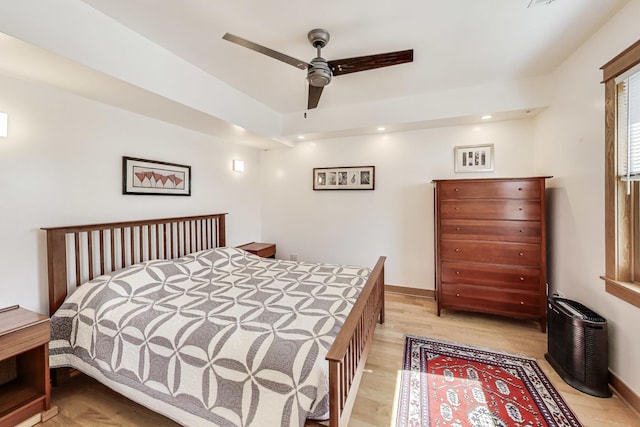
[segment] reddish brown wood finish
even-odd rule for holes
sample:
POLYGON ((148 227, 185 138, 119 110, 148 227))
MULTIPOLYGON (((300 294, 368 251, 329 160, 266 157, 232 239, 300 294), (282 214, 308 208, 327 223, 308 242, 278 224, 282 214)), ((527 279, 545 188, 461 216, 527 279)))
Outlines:
POLYGON ((545 180, 550 177, 450 180, 435 180, 436 280, 437 312, 439 316, 442 309, 455 309, 490 313, 539 321, 542 332, 546 331, 546 230, 545 207, 545 180))
POLYGON ((51 408, 50 399, 50 385, 48 351, 48 344, 50 337, 50 329, 48 317, 17 307, 0 311, 0 361, 15 357, 16 374, 13 380, 5 384, 0 385, 0 426, 14 426, 37 414, 48 413, 52 408, 53 415, 58 412, 55 407, 51 408))
MULTIPOLYGON (((184 255, 201 250, 226 245, 225 213, 210 215, 50 228, 43 228, 47 233, 47 258, 50 300, 49 310, 52 314, 62 303, 67 294, 67 283, 80 285, 83 272, 80 265, 88 269, 86 260, 92 258, 101 271, 109 272, 131 264, 136 260, 161 259, 184 255), (89 240, 99 238, 99 248, 90 256, 87 252, 89 240), (75 259, 75 268, 69 267, 69 259, 75 259)), ((384 323, 384 264, 386 257, 380 257, 344 324, 328 352, 330 403, 330 427, 343 427, 347 425, 372 340, 376 322, 384 323)), ((62 368, 55 371, 60 380, 69 373, 62 368)), ((257 248, 275 251, 275 245, 267 244, 257 248)), ((307 425, 318 425, 314 421, 307 425)))
POLYGON ((258 256, 267 258, 274 257, 276 252, 276 245, 272 243, 264 243, 252 242, 237 247, 258 256))
POLYGON ((183 256, 192 252, 226 245, 225 218, 226 213, 194 216, 60 227, 43 228, 47 234, 47 255, 49 287, 49 309, 51 314, 57 310, 67 295, 68 284, 79 286, 86 281, 93 279, 97 270, 101 274, 120 269, 142 260, 162 259, 183 256), (96 246, 94 239, 100 240, 96 246), (108 244, 109 250, 104 249, 108 244))
POLYGON ((330 427, 340 427, 347 426, 369 350, 371 345, 377 320, 382 324, 384 320, 384 263, 387 257, 380 257, 351 311, 335 340, 326 357, 329 363, 330 427))
POLYGON ((413 48, 407 50, 349 58, 328 61, 328 65, 331 67, 333 76, 335 76, 374 69, 384 67, 396 65, 413 61, 413 48))

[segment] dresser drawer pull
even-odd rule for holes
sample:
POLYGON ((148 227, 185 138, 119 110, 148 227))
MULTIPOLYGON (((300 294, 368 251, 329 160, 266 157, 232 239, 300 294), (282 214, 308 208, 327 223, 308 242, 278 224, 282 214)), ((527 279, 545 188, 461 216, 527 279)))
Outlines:
POLYGON ((523 281, 525 280, 524 277, 520 277, 520 280, 523 281))
POLYGON ((457 188, 455 188, 454 191, 457 192, 460 190, 457 188))
POLYGON ((456 207, 453 209, 457 211, 460 209, 457 207, 456 207))
POLYGON ((522 305, 524 305, 524 302, 522 301, 519 303, 522 305))
POLYGON ((522 191, 524 189, 520 187, 519 189, 518 187, 518 191, 522 191))
POLYGON ((460 249, 459 248, 455 248, 454 251, 456 252, 460 252, 460 249))
POLYGON ((461 295, 458 293, 456 293, 456 297, 459 297, 461 295))
POLYGON ((458 275, 461 273, 458 271, 456 271, 456 274, 458 275))
POLYGON ((523 252, 519 252, 519 256, 524 256, 524 253, 523 252))
POLYGON ((460 230, 460 227, 456 227, 456 230, 460 230))
POLYGON ((518 231, 521 233, 523 233, 523 230, 521 229, 518 231))

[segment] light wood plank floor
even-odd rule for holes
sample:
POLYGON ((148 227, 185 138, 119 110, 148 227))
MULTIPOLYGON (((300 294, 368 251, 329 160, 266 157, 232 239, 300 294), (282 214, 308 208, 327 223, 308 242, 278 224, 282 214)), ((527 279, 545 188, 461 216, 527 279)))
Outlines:
MULTIPOLYGON (((440 318, 435 315, 435 303, 430 300, 395 294, 387 293, 386 323, 377 327, 374 340, 351 419, 350 427, 386 427, 390 425, 393 411, 397 375, 401 367, 404 345, 404 334, 410 334, 448 340, 492 349, 535 357, 543 370, 585 427, 640 427, 640 416, 616 396, 605 399, 590 396, 573 389, 560 378, 544 359, 546 348, 546 335, 541 333, 536 323, 478 314, 445 311, 440 318)), ((42 425, 49 427, 58 426, 152 426, 156 427, 177 426, 174 422, 133 403, 82 374, 60 387, 52 388, 52 402, 59 407, 59 415, 42 425)))

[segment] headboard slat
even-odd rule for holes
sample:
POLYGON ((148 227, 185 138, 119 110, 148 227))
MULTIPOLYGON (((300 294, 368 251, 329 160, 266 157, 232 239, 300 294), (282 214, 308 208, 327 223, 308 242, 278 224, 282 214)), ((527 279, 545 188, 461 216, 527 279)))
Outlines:
POLYGON ((115 243, 115 228, 110 228, 110 258, 111 262, 110 263, 110 268, 114 270, 116 262, 115 243))
POLYGON ((127 238, 129 249, 129 263, 126 265, 130 265, 135 263, 135 259, 134 256, 135 252, 134 248, 134 244, 135 236, 134 238, 135 231, 135 227, 132 226, 127 228, 128 232, 129 230, 128 236, 128 240, 127 238))
POLYGON ((153 247, 152 246, 152 227, 148 225, 146 228, 147 228, 147 256, 145 260, 151 259, 153 247))
POLYGON ((93 249, 92 232, 87 232, 87 238, 88 254, 90 255, 88 259, 89 280, 93 279, 94 277, 93 264, 93 249))
POLYGON ((104 230, 100 230, 99 233, 99 247, 100 269, 100 275, 104 274, 105 270, 105 264, 104 243, 104 230))
POLYGON ((120 234, 120 253, 121 263, 120 267, 123 268, 126 264, 125 244, 125 241, 124 228, 119 227, 118 229, 120 234))
POLYGON ((81 233, 77 232, 73 234, 74 238, 75 258, 75 269, 76 277, 75 275, 76 281, 76 286, 80 286, 81 282, 80 263, 80 252, 79 247, 80 243, 80 234, 81 233))
POLYGON ((194 240, 193 236, 194 236, 193 230, 194 226, 193 224, 190 224, 189 231, 190 250, 192 252, 194 252, 194 240))

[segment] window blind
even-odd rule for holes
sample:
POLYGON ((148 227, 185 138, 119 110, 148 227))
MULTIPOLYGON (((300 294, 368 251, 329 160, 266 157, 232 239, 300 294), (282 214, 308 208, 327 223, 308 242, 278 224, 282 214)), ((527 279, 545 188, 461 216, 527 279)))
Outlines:
POLYGON ((617 137, 618 151, 620 155, 619 162, 619 175, 626 181, 640 181, 640 70, 635 72, 617 83, 617 93, 618 97, 617 108, 617 137))

